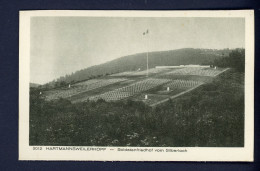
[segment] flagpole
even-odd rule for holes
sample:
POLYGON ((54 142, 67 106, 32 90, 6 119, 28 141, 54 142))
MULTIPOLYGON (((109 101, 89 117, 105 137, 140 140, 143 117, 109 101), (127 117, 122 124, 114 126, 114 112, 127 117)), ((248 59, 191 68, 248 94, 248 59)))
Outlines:
POLYGON ((148 76, 148 71, 149 67, 148 60, 149 62, 148 49, 148 34, 149 34, 147 29, 147 33, 146 36, 147 36, 146 40, 147 38, 146 43, 147 51, 146 55, 147 59, 147 78, 148 76))
POLYGON ((146 41, 146 50, 147 50, 146 54, 147 62, 146 60, 147 64, 146 77, 148 77, 149 62, 148 48, 148 37, 149 31, 147 28, 147 31, 143 32, 144 40, 145 41, 146 41), (144 39, 146 38, 147 40, 144 39))

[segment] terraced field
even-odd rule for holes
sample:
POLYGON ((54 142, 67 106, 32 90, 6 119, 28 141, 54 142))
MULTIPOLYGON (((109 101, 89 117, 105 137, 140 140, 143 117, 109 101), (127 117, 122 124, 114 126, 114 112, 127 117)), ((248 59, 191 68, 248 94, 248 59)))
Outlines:
POLYGON ((221 71, 219 70, 213 70, 206 69, 202 70, 197 70, 188 74, 193 75, 206 76, 215 77, 217 75, 221 73, 221 71))
POLYGON ((116 79, 95 79, 82 82, 71 85, 71 87, 70 88, 54 90, 49 91, 45 92, 47 101, 48 100, 52 100, 60 98, 67 98, 77 94, 81 93, 95 89, 102 87, 103 87, 119 82, 126 81, 127 79, 122 78, 118 78, 116 79))
MULTIPOLYGON (((166 69, 161 69, 151 68, 153 69, 149 69, 148 72, 149 74, 154 75, 152 74, 157 74, 168 70, 166 69)), ((143 75, 147 75, 147 70, 145 70, 143 71, 136 72, 131 74, 134 75, 135 75, 138 76, 136 75, 142 76, 143 75)))
POLYGON ((151 106, 155 106, 166 101, 171 98, 175 98, 190 91, 191 91, 201 85, 211 81, 218 75, 227 70, 228 69, 217 69, 201 67, 182 67, 184 68, 162 69, 164 68, 157 69, 155 68, 149 69, 149 77, 146 76, 147 71, 129 71, 115 74, 108 76, 101 77, 100 79, 94 79, 74 84, 72 84, 70 88, 65 88, 53 90, 48 91, 44 92, 47 100, 51 100, 61 98, 66 98, 70 99, 73 103, 89 100, 97 101, 98 99, 102 99, 106 101, 114 101, 127 99, 129 98, 135 101, 141 101, 151 106), (145 98, 146 95, 149 98, 145 98))
POLYGON ((110 91, 103 94, 90 97, 89 100, 94 100, 103 99, 107 101, 121 100, 122 99, 129 97, 138 93, 143 92, 156 87, 165 83, 169 82, 171 80, 165 79, 155 79, 151 78, 153 79, 148 79, 132 84, 131 85, 120 88, 113 91, 110 91))
POLYGON ((203 82, 190 80, 174 80, 169 83, 165 85, 165 87, 174 88, 190 88, 203 84, 203 82))
MULTIPOLYGON (((118 73, 110 75, 111 76, 143 76, 147 75, 147 70, 142 70, 144 71, 125 71, 127 72, 118 73)), ((151 76, 152 75, 156 74, 161 73, 169 70, 167 69, 160 69, 152 68, 148 70, 148 72, 151 76)))
POLYGON ((171 71, 165 74, 168 75, 186 75, 198 70, 200 70, 203 68, 195 67, 187 67, 183 68, 171 71))

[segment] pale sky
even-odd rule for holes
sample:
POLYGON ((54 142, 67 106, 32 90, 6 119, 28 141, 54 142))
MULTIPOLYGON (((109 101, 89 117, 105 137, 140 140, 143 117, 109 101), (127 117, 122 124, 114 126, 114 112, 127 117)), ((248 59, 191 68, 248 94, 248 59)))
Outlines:
POLYGON ((238 48, 245 48, 245 23, 243 18, 121 18, 117 17, 113 18, 109 17, 31 17, 31 45, 30 68, 30 82, 42 84, 46 83, 66 74, 70 74, 75 71, 106 62, 123 56, 147 51, 146 40, 142 33, 149 28, 148 41, 148 47, 149 51, 153 51, 170 50, 184 48, 205 48, 209 49, 238 48))

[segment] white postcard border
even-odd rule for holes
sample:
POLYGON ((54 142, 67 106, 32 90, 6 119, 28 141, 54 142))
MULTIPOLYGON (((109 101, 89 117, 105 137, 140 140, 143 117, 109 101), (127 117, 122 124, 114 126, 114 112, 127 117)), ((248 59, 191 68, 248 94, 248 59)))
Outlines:
POLYGON ((216 11, 53 11, 43 10, 41 11, 20 11, 19 46, 19 160, 57 160, 110 161, 253 161, 254 133, 254 10, 216 11), (29 146, 29 104, 30 48, 30 18, 33 16, 91 16, 95 17, 99 16, 114 17, 241 17, 245 18, 245 53, 246 58, 245 67, 245 141, 243 148, 232 147, 228 148, 216 147, 212 148, 204 147, 123 147, 85 147, 41 146, 29 146), (117 151, 120 149, 139 149, 139 151, 117 151))

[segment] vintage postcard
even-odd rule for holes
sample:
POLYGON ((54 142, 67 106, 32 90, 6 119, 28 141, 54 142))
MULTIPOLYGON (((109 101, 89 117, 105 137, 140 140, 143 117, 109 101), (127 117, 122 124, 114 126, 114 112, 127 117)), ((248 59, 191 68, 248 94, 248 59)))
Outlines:
POLYGON ((198 11, 54 11, 42 10, 40 11, 20 11, 19 46, 19 160, 61 160, 104 161, 242 161, 246 162, 254 160, 254 17, 254 10, 198 11))

